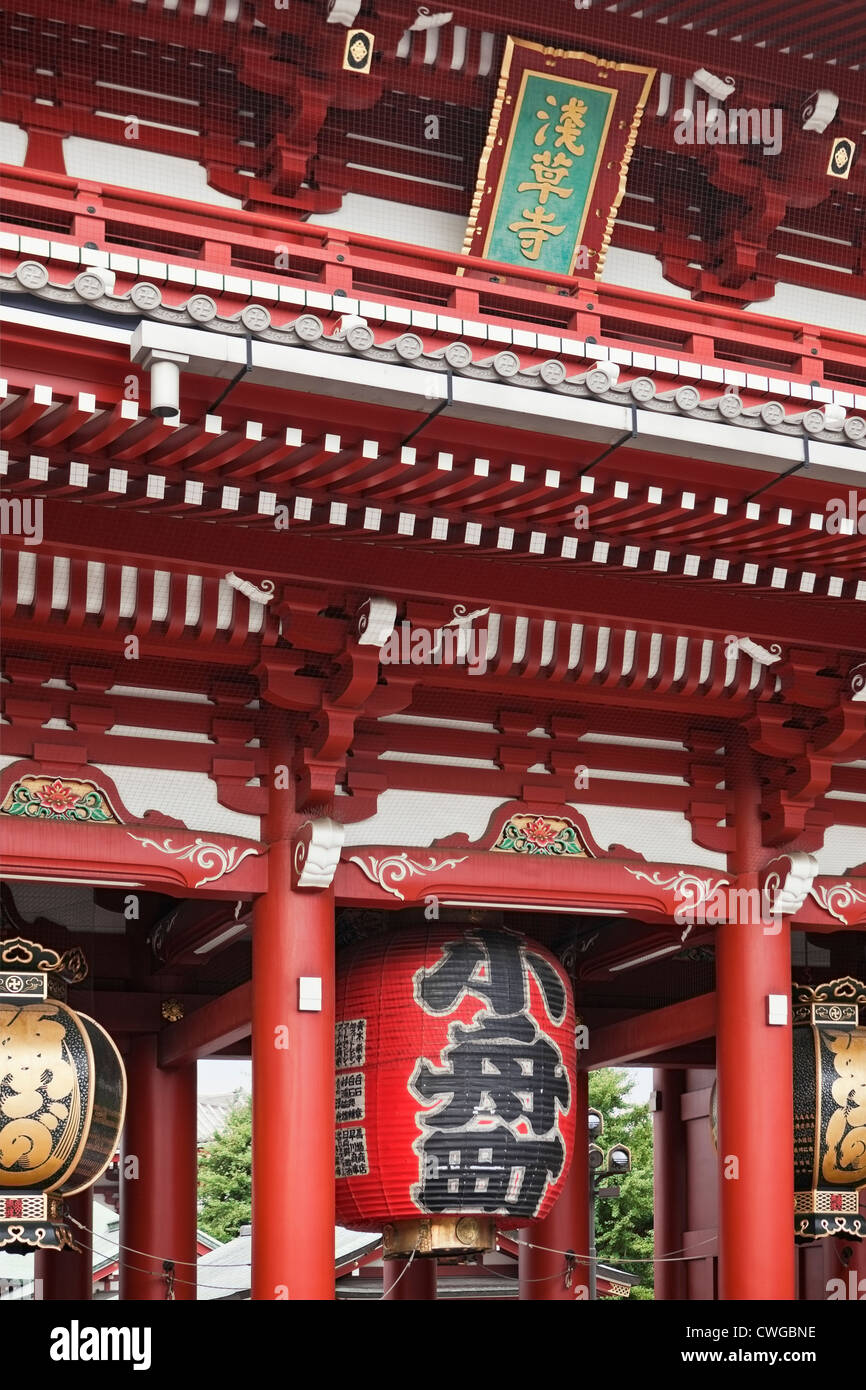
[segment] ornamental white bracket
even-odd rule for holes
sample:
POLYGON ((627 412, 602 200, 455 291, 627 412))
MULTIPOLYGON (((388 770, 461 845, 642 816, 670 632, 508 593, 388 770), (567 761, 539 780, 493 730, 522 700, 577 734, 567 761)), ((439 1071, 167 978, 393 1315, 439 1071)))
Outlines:
POLYGON ((425 876, 435 873, 447 868, 453 868, 466 860, 467 856, 439 860, 432 854, 426 864, 410 859, 406 851, 379 859, 374 856, 351 856, 349 862, 357 865, 369 880, 377 884, 386 892, 405 902, 405 896, 395 884, 404 882, 408 877, 425 876))
POLYGON ((850 699, 854 702, 866 702, 866 663, 862 663, 853 669, 850 674, 850 699))
POLYGON ((733 78, 727 75, 724 79, 718 77, 704 68, 700 68, 693 73, 692 80, 696 86, 719 101, 725 101, 735 89, 735 82, 733 78))
POLYGON ((251 601, 264 605, 268 604, 274 596, 275 586, 273 580, 263 580, 258 588, 252 582, 244 579, 233 572, 229 572, 225 577, 227 584, 234 589, 243 594, 251 601))
POLYGON ((818 861, 815 856, 804 852, 792 852, 772 860, 761 873, 762 894, 769 914, 775 916, 786 915, 793 916, 800 910, 811 890, 813 881, 818 871, 818 861))
POLYGON ((839 97, 833 92, 827 89, 818 89, 808 97, 801 110, 802 130, 823 133, 837 114, 839 103, 839 97))
POLYGON ((331 24, 340 23, 350 28, 355 22, 362 5, 362 0, 329 0, 327 22, 331 24))
POLYGON ((396 601, 388 598, 377 596, 370 598, 359 608, 356 619, 356 637, 359 645, 369 645, 381 648, 394 630, 397 611, 396 601))
POLYGON ((334 879, 345 837, 345 826, 328 817, 322 817, 302 823, 295 838, 293 857, 293 872, 294 888, 305 890, 321 890, 330 886, 334 879))
MULTIPOLYGON (((458 643, 467 641, 475 619, 485 616, 491 611, 488 607, 468 612, 464 604, 456 604, 452 610, 453 617, 441 627, 434 630, 436 641, 431 653, 432 658, 437 657, 443 645, 443 636, 445 629, 454 628, 458 636, 458 643)), ((467 648, 458 646, 459 656, 465 656, 467 648)))
POLYGON ((426 31, 435 28, 441 27, 453 20, 453 12, 443 12, 431 14, 427 6, 419 6, 416 19, 409 27, 408 32, 426 31))
POLYGON ((763 666, 769 666, 779 661, 782 654, 782 648, 777 642, 768 649, 757 643, 749 637, 741 637, 727 643, 727 653, 729 657, 736 656, 739 651, 750 657, 763 666))
POLYGON ((465 605, 459 604, 453 607, 453 616, 443 627, 454 627, 461 629, 470 627, 476 618, 486 616, 490 611, 489 607, 467 612, 465 605))

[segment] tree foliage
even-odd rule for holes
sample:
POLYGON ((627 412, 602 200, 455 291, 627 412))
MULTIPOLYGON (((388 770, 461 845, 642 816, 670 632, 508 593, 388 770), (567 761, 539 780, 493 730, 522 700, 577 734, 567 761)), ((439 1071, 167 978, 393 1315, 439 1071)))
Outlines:
POLYGON ((620 1260, 622 1268, 639 1276, 641 1283, 631 1290, 631 1299, 653 1298, 653 1264, 627 1263, 626 1260, 649 1259, 653 1253, 653 1164, 652 1125, 647 1104, 636 1104, 628 1099, 634 1084, 624 1070, 602 1069, 589 1074, 589 1104, 601 1112, 604 1118, 604 1130, 600 1143, 606 1153, 614 1144, 627 1144, 632 1156, 632 1170, 625 1178, 610 1179, 609 1183, 620 1188, 620 1198, 616 1200, 599 1200, 596 1206, 598 1258, 615 1266, 620 1260))
POLYGON ((226 1241, 236 1237, 241 1226, 251 1220, 251 1146, 252 1124, 251 1097, 240 1097, 228 1116, 224 1127, 210 1142, 199 1158, 199 1185, 200 1207, 198 1220, 200 1228, 219 1240, 226 1241))

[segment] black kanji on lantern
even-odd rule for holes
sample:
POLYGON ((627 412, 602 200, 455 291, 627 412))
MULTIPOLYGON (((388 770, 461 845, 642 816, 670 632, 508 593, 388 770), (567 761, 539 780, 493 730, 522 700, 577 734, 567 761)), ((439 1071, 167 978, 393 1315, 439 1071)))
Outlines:
POLYGON ((464 1132, 459 1135, 445 1131, 433 1131, 424 1139, 424 1161, 420 1198, 424 1210, 432 1212, 491 1212, 530 1217, 538 1210, 549 1182, 555 1181, 561 1172, 565 1153, 563 1141, 558 1134, 546 1140, 520 1139, 508 1127, 498 1126, 482 1132, 464 1132))
POLYGON ((470 1023, 455 1021, 448 1026, 448 1042, 437 1061, 420 1058, 410 1079, 410 1090, 426 1108, 418 1113, 420 1180, 412 1194, 420 1209, 432 1212, 495 1212, 530 1218, 538 1212, 548 1185, 560 1176, 566 1156, 558 1120, 570 1108, 570 1083, 561 1052, 530 1012, 529 972, 536 978, 548 1017, 559 1026, 566 1015, 566 988, 553 965, 514 934, 482 930, 446 943, 440 960, 414 976, 415 999, 430 1014, 451 1014, 468 995, 484 1003, 470 1023))
POLYGON ((503 1020, 484 1012, 478 1023, 470 1027, 455 1023, 449 1031, 453 1041, 443 1052, 444 1067, 439 1068, 422 1058, 413 1077, 411 1087, 419 1099, 429 1102, 444 1098, 445 1102, 428 1120, 442 1130, 464 1127, 474 1119, 495 1116, 511 1125, 524 1120, 524 1131, 540 1137, 556 1127, 557 1107, 568 1109, 569 1083, 558 1048, 539 1032, 532 1019, 522 1015, 503 1020))
POLYGON ((504 1016, 527 1012, 529 1002, 527 968, 532 971, 541 990, 549 1017, 559 1025, 565 1015, 566 1001, 564 986, 556 971, 544 957, 527 949, 521 939, 503 932, 482 929, 447 944, 442 958, 436 965, 418 972, 415 978, 415 997, 427 1012, 438 1014, 451 1013, 465 993, 485 998, 493 1014, 504 1016))

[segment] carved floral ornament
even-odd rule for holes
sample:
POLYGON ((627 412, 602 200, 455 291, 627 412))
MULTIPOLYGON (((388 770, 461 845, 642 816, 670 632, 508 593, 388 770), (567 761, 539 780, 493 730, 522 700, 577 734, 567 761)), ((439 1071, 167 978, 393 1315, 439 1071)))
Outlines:
POLYGON ((19 779, 9 788, 0 806, 0 814, 31 819, 71 822, 87 822, 117 825, 122 824, 105 792, 93 782, 84 779, 58 777, 48 775, 27 775, 19 779))
POLYGON ((512 816, 502 828, 496 842, 491 848, 492 852, 555 856, 591 857, 574 822, 564 817, 519 813, 512 816))

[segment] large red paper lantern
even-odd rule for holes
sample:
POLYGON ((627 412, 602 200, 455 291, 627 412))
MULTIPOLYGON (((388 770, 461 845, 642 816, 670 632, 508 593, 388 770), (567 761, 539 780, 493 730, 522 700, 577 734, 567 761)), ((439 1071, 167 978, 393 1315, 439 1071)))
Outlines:
POLYGON ((562 1188, 573 1153, 576 1058, 573 1003, 569 980, 558 961, 539 944, 505 929, 435 926, 393 934, 349 948, 338 961, 337 985, 336 1092, 337 1119, 336 1159, 337 1221, 353 1229, 386 1230, 386 1251, 485 1248, 495 1225, 514 1228, 545 1216, 562 1188), (407 1245, 394 1237, 402 1226, 410 1232, 407 1245))

